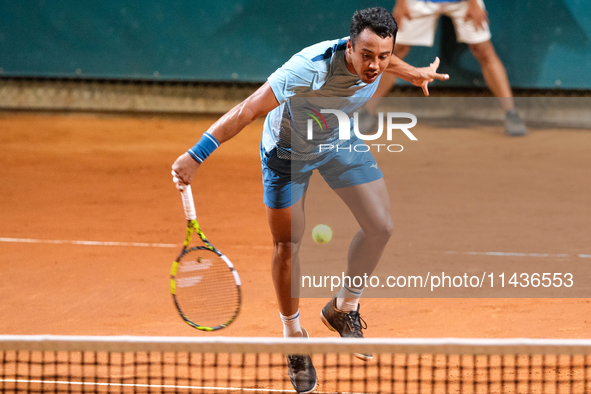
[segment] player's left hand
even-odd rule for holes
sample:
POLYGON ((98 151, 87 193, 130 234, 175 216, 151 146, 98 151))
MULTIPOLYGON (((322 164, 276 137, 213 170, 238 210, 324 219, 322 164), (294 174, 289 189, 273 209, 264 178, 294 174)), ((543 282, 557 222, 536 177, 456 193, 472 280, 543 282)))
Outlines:
POLYGON ((449 80, 449 74, 441 74, 436 72, 440 64, 440 60, 437 56, 433 63, 431 63, 429 67, 417 68, 419 75, 409 82, 416 86, 420 86, 423 90, 425 96, 429 96, 428 84, 434 80, 449 80))

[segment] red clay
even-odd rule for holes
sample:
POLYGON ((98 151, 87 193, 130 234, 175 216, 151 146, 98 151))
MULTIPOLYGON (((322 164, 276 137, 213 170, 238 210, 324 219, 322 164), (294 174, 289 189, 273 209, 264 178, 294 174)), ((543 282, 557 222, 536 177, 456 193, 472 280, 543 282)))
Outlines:
MULTIPOLYGON (((166 118, 65 115, 4 114, 0 116, 0 180, 0 237, 64 240, 170 243, 179 245, 172 248, 0 242, 1 283, 0 288, 0 334, 45 334, 207 336, 183 323, 172 304, 168 286, 168 270, 183 241, 185 225, 179 194, 171 182, 170 167, 175 158, 194 142, 216 118, 166 118)), ((384 170, 391 194, 396 229, 389 250, 405 265, 417 260, 445 259, 445 251, 495 251, 578 255, 588 253, 591 215, 588 148, 591 138, 589 131, 567 130, 534 130, 526 138, 510 139, 494 127, 448 129, 417 126, 419 142, 405 143, 405 151, 398 154, 384 170)), ((193 187, 200 222, 209 238, 235 262, 243 281, 243 308, 235 324, 213 335, 242 336, 281 336, 281 326, 270 275, 271 239, 264 210, 258 148, 262 124, 259 120, 217 151, 201 168, 193 187)), ((519 337, 586 338, 591 328, 589 299, 363 299, 361 313, 369 325, 366 337, 519 337)), ((314 337, 333 336, 317 317, 326 299, 303 299, 301 305, 302 323, 314 337)), ((503 257, 469 256, 480 262, 503 257)))

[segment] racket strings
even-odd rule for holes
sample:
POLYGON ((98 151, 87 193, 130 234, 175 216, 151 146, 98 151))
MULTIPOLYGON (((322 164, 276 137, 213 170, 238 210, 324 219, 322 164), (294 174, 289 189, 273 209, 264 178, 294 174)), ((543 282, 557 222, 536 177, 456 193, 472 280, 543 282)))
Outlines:
POLYGON ((238 311, 240 303, 240 296, 239 289, 231 269, 215 252, 207 250, 193 250, 186 254, 180 259, 176 277, 176 296, 178 305, 185 317, 192 322, 202 326, 215 327, 229 322, 234 318, 238 311))

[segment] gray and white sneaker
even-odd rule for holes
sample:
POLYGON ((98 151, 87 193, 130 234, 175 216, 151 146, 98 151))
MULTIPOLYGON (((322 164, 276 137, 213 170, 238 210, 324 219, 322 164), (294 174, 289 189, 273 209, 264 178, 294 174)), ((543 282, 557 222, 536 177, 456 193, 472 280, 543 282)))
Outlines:
POLYGON ((523 136, 527 134, 527 129, 525 125, 519 116, 516 110, 512 108, 512 110, 507 111, 506 115, 505 124, 505 134, 509 136, 523 136))
MULTIPOLYGON (((362 329, 366 329, 367 325, 363 319, 360 316, 359 312, 360 306, 358 305, 357 311, 347 312, 339 311, 336 307, 336 297, 329 301, 327 305, 322 310, 320 316, 322 321, 330 330, 338 332, 342 338, 363 338, 362 329)), ((364 361, 369 361, 373 359, 373 354, 353 353, 354 356, 364 361)))
MULTIPOLYGON (((295 391, 299 393, 310 393, 314 391, 317 385, 317 378, 315 369, 312 363, 311 357, 308 355, 287 355, 287 360, 288 374, 295 391)), ((308 332, 303 328, 304 337, 308 338, 308 332)))

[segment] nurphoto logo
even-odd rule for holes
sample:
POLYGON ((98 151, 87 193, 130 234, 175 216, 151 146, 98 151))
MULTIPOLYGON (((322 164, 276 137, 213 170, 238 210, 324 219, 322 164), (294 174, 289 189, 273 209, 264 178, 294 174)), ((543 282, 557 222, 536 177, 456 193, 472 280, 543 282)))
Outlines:
MULTIPOLYGON (((359 117, 358 112, 355 112, 353 118, 353 131, 356 136, 362 140, 367 141, 375 141, 383 135, 384 131, 384 119, 386 119, 386 137, 388 141, 392 141, 394 130, 400 130, 412 141, 417 141, 417 138, 408 130, 417 124, 417 120, 416 116, 410 113, 396 112, 378 113, 378 130, 373 134, 363 134, 359 129, 359 117), (409 119, 410 123, 394 123, 394 119, 409 119)), ((351 123, 349 116, 344 111, 333 109, 321 109, 319 112, 310 108, 306 107, 307 113, 312 119, 307 120, 307 140, 313 140, 313 134, 314 120, 322 131, 328 130, 327 122, 321 114, 333 114, 338 118, 339 136, 339 140, 349 140, 351 135, 350 127, 351 123)), ((390 152, 400 152, 404 149, 401 144, 372 144, 368 145, 359 145, 355 146, 355 151, 359 152, 368 151, 374 146, 380 152, 380 147, 384 147, 390 152)), ((345 148, 330 144, 319 144, 320 152, 335 149, 345 149, 350 151, 350 146, 345 148)))

